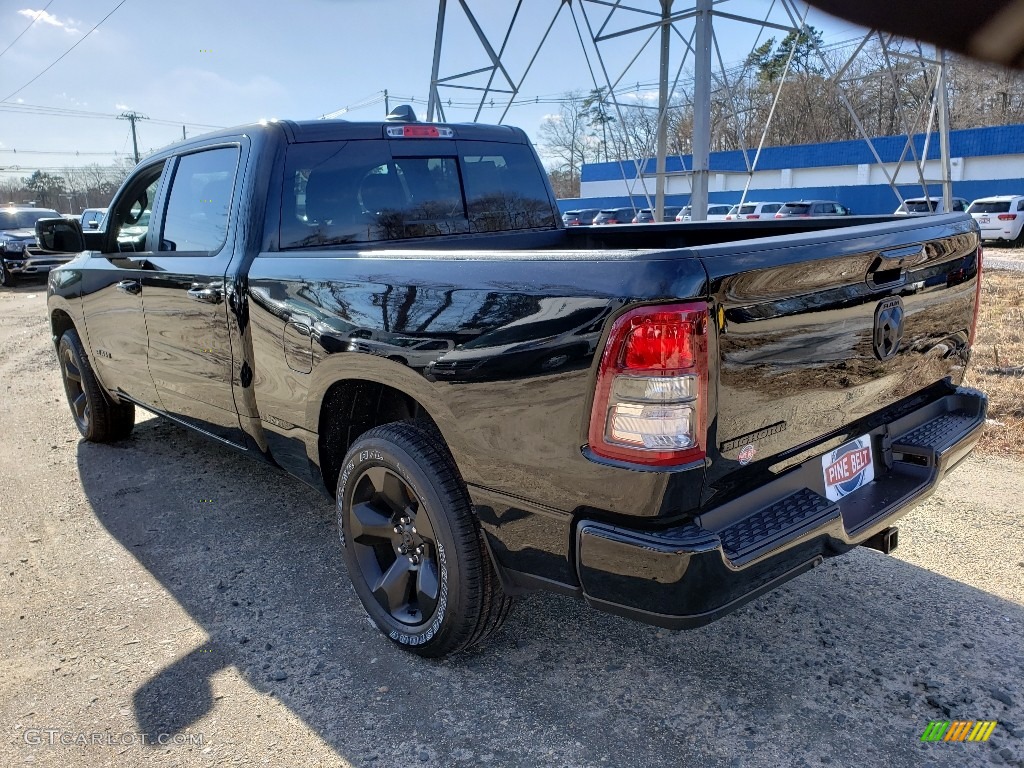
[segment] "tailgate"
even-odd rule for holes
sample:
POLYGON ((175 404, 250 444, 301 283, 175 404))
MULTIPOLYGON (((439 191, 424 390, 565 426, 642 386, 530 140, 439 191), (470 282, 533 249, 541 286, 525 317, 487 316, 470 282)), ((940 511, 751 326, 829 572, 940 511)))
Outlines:
POLYGON ((709 464, 704 501, 723 502, 812 455, 832 449, 882 423, 889 422, 914 403, 946 393, 940 383, 960 384, 968 358, 968 334, 974 312, 979 240, 970 216, 952 214, 696 249, 709 275, 713 306, 717 319, 718 388, 708 435, 709 464))

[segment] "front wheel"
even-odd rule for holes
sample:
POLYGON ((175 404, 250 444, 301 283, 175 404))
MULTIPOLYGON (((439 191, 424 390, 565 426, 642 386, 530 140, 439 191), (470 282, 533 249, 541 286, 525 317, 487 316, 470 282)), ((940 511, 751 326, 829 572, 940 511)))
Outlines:
POLYGON ((500 627, 511 608, 511 599, 503 593, 486 549, 467 492, 448 449, 434 429, 415 422, 396 422, 369 430, 352 445, 344 461, 337 488, 337 510, 344 557, 353 586, 371 619, 385 635, 402 648, 427 657, 445 656, 483 641, 500 627))
POLYGON ((131 402, 115 403, 109 398, 96 378, 85 350, 75 329, 69 329, 62 335, 58 349, 58 354, 66 396, 77 428, 85 439, 91 442, 111 442, 128 437, 134 427, 135 407, 131 402))
POLYGON ((6 267, 1 254, 0 257, 0 286, 7 287, 12 287, 16 285, 17 279, 15 275, 6 267))

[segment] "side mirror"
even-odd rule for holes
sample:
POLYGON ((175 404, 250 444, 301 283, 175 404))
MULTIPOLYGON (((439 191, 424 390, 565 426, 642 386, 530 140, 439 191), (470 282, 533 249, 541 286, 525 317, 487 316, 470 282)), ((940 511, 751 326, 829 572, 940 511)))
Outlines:
POLYGON ((91 218, 87 225, 89 229, 93 230, 97 230, 99 227, 99 220, 95 218, 91 218))
POLYGON ((86 250, 85 238, 79 221, 60 218, 49 218, 36 221, 35 230, 39 247, 44 251, 64 253, 78 253, 86 250))

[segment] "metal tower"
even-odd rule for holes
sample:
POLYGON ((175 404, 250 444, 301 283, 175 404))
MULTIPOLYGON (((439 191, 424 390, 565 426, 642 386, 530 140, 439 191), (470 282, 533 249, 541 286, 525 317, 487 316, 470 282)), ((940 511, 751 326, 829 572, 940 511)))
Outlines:
MULTIPOLYGON (((656 37, 659 53, 656 147, 627 147, 635 165, 640 189, 659 221, 664 207, 668 114, 679 92, 680 77, 688 63, 694 72, 691 97, 693 112, 692 166, 683 172, 689 176, 693 219, 704 219, 708 199, 712 93, 725 93, 732 102, 732 116, 739 121, 741 111, 734 98, 733 82, 723 60, 718 35, 719 27, 740 24, 759 26, 758 40, 766 29, 786 34, 804 31, 808 7, 793 0, 773 0, 762 18, 730 12, 731 0, 548 0, 533 4, 533 15, 522 14, 525 0, 517 0, 502 34, 489 39, 472 8, 472 0, 439 0, 427 118, 445 120, 445 94, 455 91, 480 95, 473 120, 478 120, 485 107, 501 107, 499 122, 503 123, 543 47, 555 41, 551 33, 562 15, 572 18, 574 47, 578 41, 595 90, 604 94, 604 104, 622 118, 621 89, 630 70, 656 37), (441 72, 446 30, 455 16, 473 31, 486 63, 470 71, 441 72), (515 68, 507 61, 512 33, 529 38, 531 54, 515 68), (613 39, 621 59, 622 39, 640 42, 623 66, 614 68, 607 48, 613 39), (649 190, 642 166, 653 153, 656 164, 654 190, 649 190), (673 79, 671 71, 673 45, 682 46, 673 79), (537 7, 546 11, 538 24, 537 7)), ((894 173, 889 173, 849 98, 841 99, 901 203, 903 199, 895 183, 909 153, 926 196, 928 183, 942 183, 946 209, 950 211, 951 191, 944 53, 936 51, 934 57, 925 56, 918 44, 916 54, 908 55, 895 36, 873 31, 867 32, 843 65, 836 67, 812 40, 827 75, 841 84, 851 64, 869 42, 876 42, 884 54, 888 70, 892 73, 891 58, 912 58, 919 62, 933 84, 926 134, 938 123, 942 179, 927 179, 924 172, 927 147, 919 157, 911 136, 922 128, 923 106, 912 119, 900 113, 908 140, 894 173)), ((758 147, 743 149, 749 179, 755 171, 767 131, 767 124, 758 147)), ((781 82, 770 115, 782 92, 781 82)))

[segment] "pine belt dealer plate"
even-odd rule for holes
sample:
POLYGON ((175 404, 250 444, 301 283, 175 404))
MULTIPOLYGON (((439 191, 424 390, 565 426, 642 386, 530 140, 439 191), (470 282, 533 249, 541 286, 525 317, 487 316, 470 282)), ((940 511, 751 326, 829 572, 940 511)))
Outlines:
POLYGON ((826 497, 831 501, 837 501, 873 481, 874 477, 873 455, 870 435, 865 435, 821 456, 826 497))

